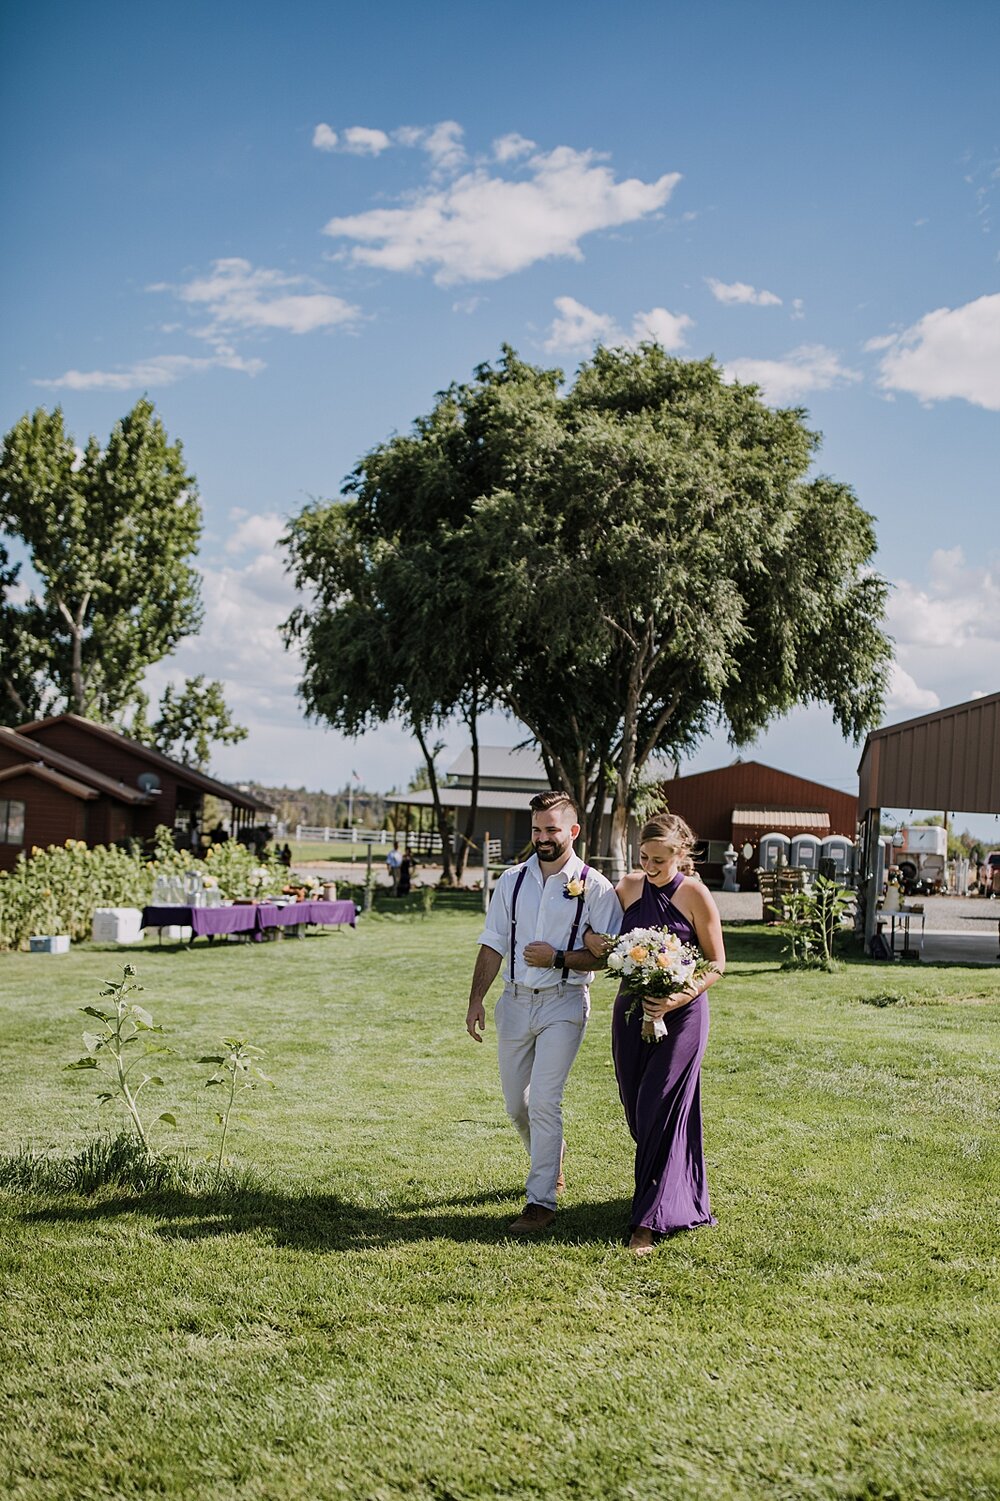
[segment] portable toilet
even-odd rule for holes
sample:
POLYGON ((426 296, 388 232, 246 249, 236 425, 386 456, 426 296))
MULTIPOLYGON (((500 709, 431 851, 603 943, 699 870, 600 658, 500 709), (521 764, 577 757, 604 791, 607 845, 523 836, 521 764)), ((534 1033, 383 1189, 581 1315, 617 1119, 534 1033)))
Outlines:
POLYGON ((833 862, 834 878, 839 881, 844 881, 850 872, 853 847, 852 841, 841 835, 832 835, 823 840, 821 850, 822 859, 828 859, 833 862))
POLYGON ((788 866, 791 841, 789 837, 777 832, 771 832, 761 838, 759 846, 759 862, 760 868, 766 871, 774 871, 780 863, 788 866))
POLYGON ((821 849, 821 844, 819 838, 810 834, 801 834, 792 839, 789 863, 793 866, 813 872, 818 872, 821 849))

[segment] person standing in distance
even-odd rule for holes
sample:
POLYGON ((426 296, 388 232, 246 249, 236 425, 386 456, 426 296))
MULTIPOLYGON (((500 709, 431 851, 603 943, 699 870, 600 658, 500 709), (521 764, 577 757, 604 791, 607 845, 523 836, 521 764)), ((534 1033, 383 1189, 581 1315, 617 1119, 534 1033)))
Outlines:
POLYGON ((531 798, 533 853, 526 862, 505 870, 493 892, 473 976, 465 1027, 474 1040, 481 1043, 486 1023, 484 998, 505 960, 504 987, 495 1010, 500 1078, 506 1109, 530 1156, 525 1208, 509 1227, 511 1233, 531 1235, 550 1226, 555 1216, 557 1187, 561 1189, 563 1148, 562 1097, 568 1074, 582 1041, 589 1013, 590 958, 582 940, 587 928, 603 934, 617 934, 623 911, 610 881, 580 860, 572 847, 580 831, 578 811, 568 794, 552 790, 531 798))

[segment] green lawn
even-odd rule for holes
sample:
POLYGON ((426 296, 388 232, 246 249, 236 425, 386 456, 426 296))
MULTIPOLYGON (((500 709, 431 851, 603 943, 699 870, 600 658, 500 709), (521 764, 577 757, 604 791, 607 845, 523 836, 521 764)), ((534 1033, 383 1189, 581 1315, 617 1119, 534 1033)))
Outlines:
POLYGON ((94 1076, 62 1071, 80 1052, 81 1006, 130 958, 179 1056, 165 1059, 156 1109, 177 1108, 180 1140, 198 1154, 212 1151, 217 1092, 202 1088, 209 1069, 190 1061, 235 1034, 265 1047, 277 1089, 255 1095, 248 1110, 258 1129, 233 1135, 233 1160, 260 1173, 262 1187, 239 1196, 3 1193, 1 1494, 6 1498, 161 1498, 460 1501, 484 1497, 701 1501, 830 1498, 858 1501, 994 1501, 1000 1492, 997 1434, 997 1034, 1000 994, 997 971, 849 965, 838 975, 780 973, 775 934, 753 926, 729 931, 733 970, 713 994, 713 1030, 703 1074, 707 1156, 718 1228, 682 1236, 638 1262, 622 1246, 632 1160, 608 1061, 609 983, 598 982, 592 1024, 567 1090, 568 1198, 548 1239, 527 1245, 506 1240, 503 1228, 521 1203, 524 1158, 501 1109, 493 1047, 475 1047, 462 1028, 478 917, 437 909, 432 917, 380 914, 349 930, 271 944, 1 957, 0 982, 5 1069, 0 1149, 72 1150, 94 1132, 94 1076))
MULTIPOLYGON (((275 841, 276 846, 280 847, 287 842, 292 853, 292 867, 301 862, 310 863, 329 861, 340 864, 344 863, 367 864, 367 844, 360 839, 356 842, 301 841, 293 839, 275 841)), ((384 871, 386 856, 391 846, 383 843, 374 843, 372 849, 373 864, 380 871, 384 871)))

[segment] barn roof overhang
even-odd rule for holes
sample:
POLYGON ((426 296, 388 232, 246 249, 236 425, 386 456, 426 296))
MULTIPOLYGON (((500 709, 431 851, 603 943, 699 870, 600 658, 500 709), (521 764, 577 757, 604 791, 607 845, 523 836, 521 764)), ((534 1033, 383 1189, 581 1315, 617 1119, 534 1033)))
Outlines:
POLYGON ((867 738, 859 766, 859 813, 863 815, 876 808, 911 808, 953 810, 968 813, 1000 813, 1000 692, 875 730, 867 738))

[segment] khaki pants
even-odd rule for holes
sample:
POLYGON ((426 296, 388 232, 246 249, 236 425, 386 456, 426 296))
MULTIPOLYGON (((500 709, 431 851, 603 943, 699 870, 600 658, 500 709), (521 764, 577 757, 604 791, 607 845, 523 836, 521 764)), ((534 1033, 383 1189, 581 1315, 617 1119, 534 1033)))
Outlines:
POLYGON ((526 1187, 527 1201, 552 1209, 556 1208, 556 1180, 559 1172, 563 1138, 561 1101, 569 1070, 581 1045, 589 1013, 588 987, 566 981, 542 990, 507 984, 498 1001, 495 1014, 501 1084, 507 1113, 515 1125, 531 1158, 526 1187))

